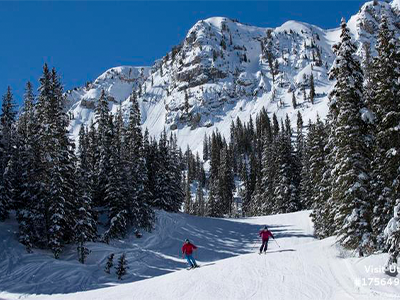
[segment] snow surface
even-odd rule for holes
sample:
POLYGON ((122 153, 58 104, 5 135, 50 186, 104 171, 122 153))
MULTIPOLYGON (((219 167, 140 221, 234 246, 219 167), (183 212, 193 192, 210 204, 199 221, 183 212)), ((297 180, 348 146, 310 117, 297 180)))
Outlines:
POLYGON ((58 261, 53 259, 50 253, 43 251, 27 254, 15 240, 16 223, 11 221, 1 224, 0 239, 0 299, 83 299, 87 300, 116 299, 261 299, 391 299, 400 297, 400 285, 382 285, 391 278, 381 272, 388 254, 373 255, 366 258, 354 258, 347 252, 336 246, 334 237, 319 241, 313 237, 313 226, 309 216, 310 210, 296 213, 239 219, 220 219, 196 217, 180 213, 176 214, 157 212, 157 224, 152 234, 145 233, 142 239, 135 239, 133 234, 124 240, 114 242, 110 245, 95 243, 89 244, 91 252, 87 265, 82 265, 77 261, 75 249, 67 249, 58 261), (111 252, 116 253, 116 259, 125 251, 129 265, 128 274, 122 281, 118 281, 114 272, 110 275, 104 274, 105 259, 111 252), (187 272, 185 262, 178 253, 185 237, 191 239, 199 248, 195 255, 201 267, 187 272), (259 239, 257 233, 265 223, 269 226, 280 246, 271 239, 267 255, 258 255, 259 239), (378 280, 378 284, 362 285, 369 282, 369 277, 378 280))

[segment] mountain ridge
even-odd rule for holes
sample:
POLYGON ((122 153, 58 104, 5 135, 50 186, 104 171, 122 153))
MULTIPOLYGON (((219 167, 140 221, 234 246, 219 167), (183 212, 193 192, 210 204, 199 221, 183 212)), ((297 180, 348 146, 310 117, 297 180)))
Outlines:
MULTIPOLYGON (((72 136, 76 139, 81 124, 87 125, 94 119, 93 108, 102 88, 111 97, 109 103, 111 111, 115 113, 121 102, 123 112, 126 116, 130 104, 127 99, 132 91, 137 94, 142 115, 142 126, 149 130, 150 135, 157 137, 164 129, 168 132, 176 133, 179 146, 183 148, 190 147, 192 151, 202 153, 202 137, 217 129, 228 138, 230 125, 237 117, 246 122, 264 108, 271 114, 276 113, 279 119, 288 115, 292 125, 296 125, 297 113, 300 111, 305 121, 316 119, 317 115, 324 118, 328 110, 328 93, 333 84, 328 78, 328 72, 334 60, 332 45, 339 41, 340 28, 324 29, 307 23, 291 20, 275 28, 264 28, 243 24, 225 17, 212 17, 195 23, 182 42, 150 67, 142 67, 142 74, 139 67, 111 68, 93 82, 104 80, 103 84, 99 84, 83 94, 75 91, 67 92, 70 104, 70 111, 74 118, 70 125, 72 136), (309 99, 311 73, 313 74, 316 94, 313 104, 309 99), (136 70, 129 82, 122 80, 120 74, 124 75, 130 68, 136 70), (293 93, 296 99, 297 107, 292 106, 293 93), (110 76, 104 76, 108 71, 110 76)), ((372 1, 364 4, 357 13, 349 19, 348 25, 358 45, 358 54, 362 60, 365 55, 363 45, 369 43, 373 54, 380 14, 384 13, 389 16, 391 27, 400 35, 399 0, 389 3, 372 1)))

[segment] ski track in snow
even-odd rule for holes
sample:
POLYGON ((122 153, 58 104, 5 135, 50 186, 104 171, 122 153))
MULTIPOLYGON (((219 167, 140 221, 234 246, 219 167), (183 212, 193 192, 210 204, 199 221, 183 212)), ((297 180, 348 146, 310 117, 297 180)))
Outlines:
POLYGON ((23 247, 15 241, 16 222, 11 220, 1 225, 0 242, 0 299, 83 299, 87 300, 116 299, 270 299, 335 299, 339 300, 356 299, 400 299, 400 286, 361 286, 355 284, 355 280, 373 276, 387 280, 386 274, 369 274, 366 270, 367 266, 379 267, 385 263, 386 254, 373 255, 366 258, 355 258, 337 246, 334 237, 322 240, 318 240, 313 237, 313 228, 308 211, 279 215, 238 219, 221 219, 194 217, 179 213, 173 214, 158 211, 156 229, 151 234, 145 233, 142 239, 135 239, 132 234, 124 240, 114 242, 109 245, 98 243, 92 243, 88 245, 92 251, 86 265, 82 265, 77 261, 74 247, 66 249, 60 260, 54 260, 49 252, 36 250, 34 254, 25 254, 23 247), (103 270, 106 258, 111 252, 116 254, 115 263, 121 253, 126 252, 129 265, 128 274, 121 282, 117 280, 113 269, 111 275, 105 274, 103 270), (201 267, 193 270, 186 270, 186 261, 178 254, 184 238, 190 238, 199 248, 195 255, 201 267), (270 239, 267 255, 257 255, 260 244, 257 231, 265 224, 269 226, 280 246, 270 239))

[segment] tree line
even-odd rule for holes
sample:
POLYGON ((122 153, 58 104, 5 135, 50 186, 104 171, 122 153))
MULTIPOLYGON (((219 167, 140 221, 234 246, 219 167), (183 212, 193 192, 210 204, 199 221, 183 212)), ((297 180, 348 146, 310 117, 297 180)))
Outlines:
POLYGON ((111 239, 123 237, 132 230, 144 229, 150 231, 155 221, 154 208, 177 212, 181 207, 184 197, 181 181, 182 154, 176 143, 176 137, 163 132, 158 142, 147 133, 143 134, 140 125, 140 112, 135 92, 130 96, 129 119, 124 123, 121 108, 114 116, 110 113, 106 93, 102 91, 95 110, 95 117, 88 127, 81 125, 78 146, 71 140, 68 127, 70 120, 65 108, 65 97, 60 79, 55 70, 44 65, 37 96, 34 95, 32 84, 27 82, 23 108, 18 117, 11 89, 3 96, 0 137, 0 220, 3 221, 9 217, 10 211, 14 210, 19 224, 19 238, 29 253, 34 248, 49 248, 57 259, 66 244, 77 244, 78 258, 83 264, 89 252, 85 244, 91 241, 101 241, 109 243, 111 239), (106 228, 105 232, 100 235, 97 230, 99 223, 106 228))
POLYGON ((203 139, 203 158, 210 161, 210 173, 206 184, 209 193, 205 214, 211 216, 231 215, 233 207, 232 194, 235 188, 234 179, 240 187, 243 215, 250 216, 290 212, 305 209, 312 209, 311 216, 315 226, 315 234, 321 238, 336 235, 341 245, 348 249, 354 250, 361 256, 380 250, 389 251, 393 257, 398 257, 400 245, 400 216, 396 216, 400 208, 400 51, 399 42, 389 28, 387 18, 382 16, 376 47, 377 57, 371 57, 368 50, 362 63, 356 55, 357 46, 352 41, 346 22, 342 19, 340 42, 333 47, 336 58, 329 74, 335 85, 329 94, 329 111, 327 120, 323 121, 319 118, 305 127, 301 115, 298 111, 296 131, 291 128, 289 118, 279 121, 274 113, 271 120, 264 109, 255 118, 244 124, 239 118, 231 126, 230 142, 226 141, 217 131, 203 139), (391 230, 386 229, 389 222, 391 230))

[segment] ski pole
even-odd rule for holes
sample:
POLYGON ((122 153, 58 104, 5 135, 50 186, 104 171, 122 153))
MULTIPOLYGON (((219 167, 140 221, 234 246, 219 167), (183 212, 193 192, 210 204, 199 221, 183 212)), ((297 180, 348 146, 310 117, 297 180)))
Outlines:
POLYGON ((252 250, 254 250, 254 248, 255 248, 258 241, 255 241, 252 247, 252 250))
POLYGON ((277 244, 280 249, 280 246, 276 240, 274 238, 274 240, 277 244))

